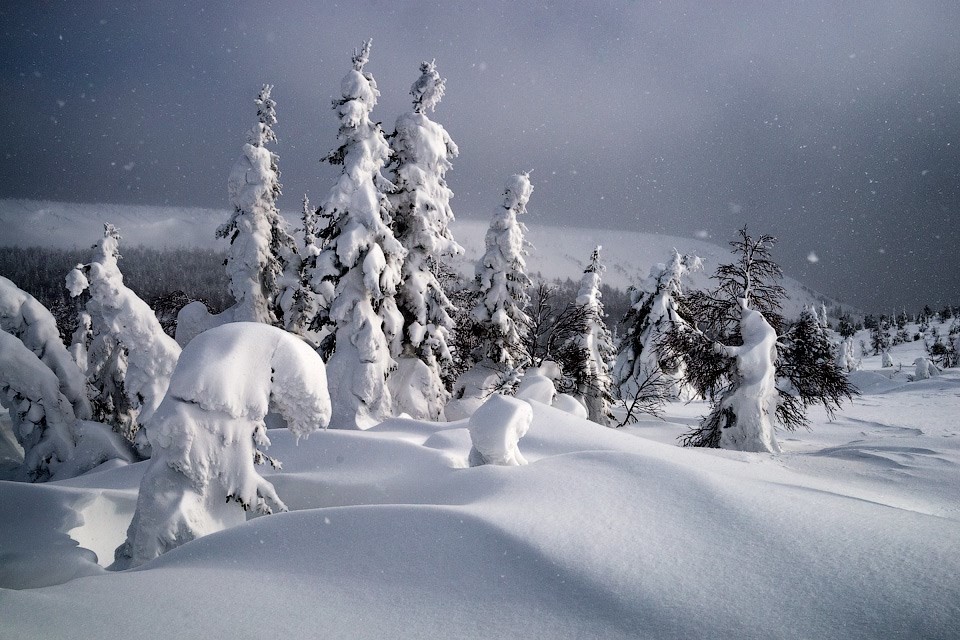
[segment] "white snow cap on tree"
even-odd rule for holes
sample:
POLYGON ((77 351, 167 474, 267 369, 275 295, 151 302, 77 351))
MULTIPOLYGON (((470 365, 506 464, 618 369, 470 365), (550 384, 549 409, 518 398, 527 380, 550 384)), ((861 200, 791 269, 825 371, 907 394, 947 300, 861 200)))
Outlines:
POLYGON ((261 323, 231 323, 203 333, 187 345, 172 379, 169 392, 147 426, 154 455, 141 483, 136 511, 128 529, 126 542, 117 549, 115 568, 134 567, 192 539, 244 522, 247 508, 264 513, 287 510, 271 484, 257 473, 253 464, 265 461, 280 465, 258 449, 270 445, 264 421, 268 411, 277 411, 297 438, 327 426, 331 412, 323 361, 303 340, 287 332, 261 323))
POLYGON ((495 393, 471 415, 468 425, 472 446, 469 456, 469 463, 471 467, 487 464, 510 466, 527 465, 526 461, 519 451, 518 442, 528 432, 533 416, 532 408, 527 402, 495 393))
POLYGON ((20 289, 8 279, 0 276, 0 329, 20 339, 57 377, 60 390, 69 401, 77 418, 91 419, 91 407, 86 394, 86 382, 85 375, 61 340, 55 319, 45 307, 29 294, 20 289))
POLYGON ((139 411, 138 421, 145 422, 160 404, 181 351, 179 345, 165 333, 152 309, 131 290, 125 286, 118 264, 120 234, 113 225, 106 224, 103 239, 95 246, 91 263, 77 267, 67 275, 67 286, 74 297, 89 287, 91 298, 87 305, 95 335, 107 336, 125 351, 126 369, 122 372, 124 391, 131 405, 139 411))
POLYGON ((524 232, 526 228, 516 217, 526 212, 526 206, 533 189, 527 173, 513 175, 508 181, 504 193, 503 205, 494 215, 486 235, 486 252, 477 265, 477 285, 482 298, 473 311, 473 317, 482 327, 484 356, 495 363, 510 366, 521 366, 529 360, 523 339, 529 319, 524 310, 529 302, 528 288, 531 283, 526 273, 524 232))
POLYGON ((398 370, 389 377, 396 412, 406 413, 417 419, 442 419, 444 406, 449 398, 441 378, 442 367, 453 360, 447 342, 454 323, 451 317, 454 309, 435 274, 439 260, 463 254, 463 249, 454 239, 449 227, 454 218, 450 203, 453 193, 446 185, 444 175, 459 151, 443 127, 429 119, 425 113, 435 108, 444 92, 444 82, 436 71, 434 62, 421 64, 421 76, 413 86, 414 110, 398 117, 392 143, 394 154, 392 165, 396 190, 390 197, 393 211, 393 228, 397 238, 407 252, 396 302, 404 320, 404 330, 401 338, 402 352, 398 360, 398 370), (415 377, 421 385, 415 390, 407 383, 415 377))
POLYGON ((330 390, 334 414, 331 425, 341 428, 366 428, 386 418, 392 410, 392 401, 386 379, 398 353, 403 321, 394 298, 401 279, 401 267, 406 252, 391 230, 389 204, 386 195, 394 186, 379 173, 391 153, 379 125, 369 119, 378 94, 373 76, 365 71, 371 44, 369 40, 353 57, 353 68, 341 82, 342 98, 334 102, 340 121, 338 137, 339 146, 327 159, 343 166, 342 174, 321 207, 322 213, 332 220, 329 238, 317 259, 312 278, 313 290, 320 294, 320 305, 326 309, 327 319, 335 328, 335 350, 328 363, 329 378, 337 382, 330 390))

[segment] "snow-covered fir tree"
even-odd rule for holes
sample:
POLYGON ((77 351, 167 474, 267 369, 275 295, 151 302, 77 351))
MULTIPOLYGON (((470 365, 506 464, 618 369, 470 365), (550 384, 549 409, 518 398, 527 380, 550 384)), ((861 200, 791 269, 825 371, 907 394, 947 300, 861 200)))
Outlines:
POLYGON ((615 352, 610 332, 605 323, 600 287, 602 276, 605 268, 600 261, 601 246, 597 246, 592 253, 590 261, 583 274, 575 304, 581 330, 568 342, 568 348, 577 353, 572 370, 563 370, 563 375, 574 395, 586 405, 589 420, 604 425, 609 425, 612 418, 611 406, 613 399, 610 369, 615 352))
POLYGON ((482 356, 496 364, 508 367, 522 367, 530 360, 523 340, 529 320, 525 310, 529 301, 528 291, 531 282, 526 272, 525 226, 517 217, 524 214, 533 188, 529 180, 529 174, 514 174, 509 180, 504 191, 504 201, 493 217, 485 239, 486 251, 477 265, 476 286, 481 293, 480 300, 472 314, 478 324, 482 339, 482 356))
POLYGON ((412 85, 413 110, 398 117, 392 140, 393 157, 391 164, 396 190, 391 196, 394 234, 406 251, 397 301, 404 323, 397 369, 390 376, 390 386, 396 414, 402 412, 418 419, 440 420, 449 395, 443 383, 443 370, 453 361, 448 341, 453 325, 452 314, 454 309, 437 277, 440 262, 445 258, 463 254, 463 249, 455 241, 449 227, 454 218, 450 203, 453 194, 443 178, 458 153, 457 147, 444 128, 427 117, 444 95, 445 81, 438 75, 434 62, 422 62, 420 78, 412 85))
MULTIPOLYGON (((839 370, 833 357, 823 356, 824 348, 829 354, 829 345, 818 339, 788 341, 781 352, 777 326, 784 326, 779 310, 785 294, 778 282, 782 272, 769 253, 776 238, 765 235, 753 238, 742 228, 738 239, 730 243, 737 258, 735 262, 719 266, 714 277, 718 283, 715 289, 688 296, 684 303, 691 314, 691 328, 667 333, 663 342, 671 355, 684 360, 686 380, 702 395, 713 399, 710 413, 699 426, 683 437, 684 445, 774 452, 779 450, 774 431, 777 425, 790 430, 806 424, 805 407, 821 403, 829 412, 856 392, 839 370), (751 308, 755 304, 764 312, 751 308)), ((810 312, 805 326, 811 334, 823 335, 820 319, 810 312)))
POLYGON ((233 321, 251 321, 283 326, 283 311, 281 304, 283 293, 282 276, 298 258, 295 241, 287 232, 276 202, 281 193, 278 155, 266 147, 277 139, 272 127, 277 121, 271 85, 264 85, 256 98, 258 122, 249 132, 241 154, 231 171, 228 180, 228 192, 233 212, 229 220, 217 230, 218 237, 229 238, 230 244, 226 265, 230 281, 230 290, 236 301, 231 314, 233 321))
POLYGON ((392 400, 386 381, 398 353, 403 320, 395 302, 405 251, 390 229, 391 215, 387 195, 394 187, 380 172, 391 153, 379 124, 370 121, 370 115, 379 95, 373 76, 365 70, 372 42, 368 41, 353 56, 353 68, 341 81, 341 97, 333 103, 339 119, 338 146, 327 158, 332 164, 342 166, 342 173, 321 207, 321 214, 329 220, 325 244, 310 275, 313 288, 319 295, 320 314, 323 322, 331 325, 336 340, 328 364, 333 412, 331 426, 338 428, 362 428, 379 422, 392 412, 392 400))
POLYGON ((885 352, 891 347, 891 339, 889 334, 890 324, 886 316, 881 316, 874 326, 870 330, 870 346, 875 356, 885 352))
POLYGON ((0 406, 9 411, 12 434, 23 451, 23 460, 12 478, 34 482, 70 478, 85 472, 110 459, 133 461, 136 457, 131 448, 107 426, 89 421, 92 409, 86 395, 85 376, 60 339, 55 319, 45 307, 6 278, 0 277, 0 406))
POLYGON ((302 200, 301 219, 303 238, 303 247, 300 258, 289 263, 287 277, 289 283, 281 300, 281 305, 284 310, 284 325, 287 330, 302 336, 308 333, 311 323, 316 317, 319 311, 317 295, 313 290, 311 284, 311 276, 316 264, 316 260, 321 248, 317 245, 317 213, 311 206, 308 198, 305 193, 302 200))
POLYGON ((513 389, 519 381, 520 373, 530 360, 524 337, 530 322, 524 310, 529 302, 528 289, 531 283, 526 271, 524 234, 526 227, 516 218, 525 212, 533 188, 527 173, 512 175, 505 188, 503 205, 495 212, 485 238, 486 251, 476 265, 475 289, 477 302, 470 314, 471 341, 477 345, 472 354, 461 354, 461 358, 469 356, 472 363, 455 381, 452 397, 445 410, 447 420, 462 419, 472 414, 490 394, 513 389))
POLYGON ((682 280, 688 273, 702 269, 701 259, 694 255, 682 255, 674 249, 669 263, 652 266, 647 283, 642 288, 631 290, 631 307, 624 319, 626 334, 618 353, 614 370, 614 374, 619 396, 629 409, 637 395, 663 393, 666 397, 688 398, 694 391, 684 384, 684 365, 682 359, 670 357, 661 346, 663 336, 688 324, 680 312, 679 303, 683 296, 682 280))
POLYGON ((170 391, 146 425, 155 451, 141 482, 136 509, 124 542, 115 552, 115 569, 123 569, 139 565, 197 537, 245 522, 248 509, 264 514, 288 510, 270 482, 258 474, 254 465, 266 461, 279 468, 279 462, 268 457, 260 450, 270 445, 265 419, 269 411, 281 417, 297 439, 327 425, 331 412, 323 363, 313 349, 294 335, 263 323, 230 323, 207 331, 187 345, 170 384, 170 391))
POLYGON ((66 276, 66 287, 75 298, 88 289, 90 297, 86 304, 86 311, 90 316, 93 337, 89 351, 87 377, 95 392, 93 400, 96 420, 107 423, 146 453, 149 445, 143 438, 137 438, 140 422, 147 420, 162 400, 181 350, 178 344, 166 334, 151 308, 124 284, 118 263, 120 234, 113 225, 106 224, 103 237, 94 248, 91 263, 79 265, 66 276))

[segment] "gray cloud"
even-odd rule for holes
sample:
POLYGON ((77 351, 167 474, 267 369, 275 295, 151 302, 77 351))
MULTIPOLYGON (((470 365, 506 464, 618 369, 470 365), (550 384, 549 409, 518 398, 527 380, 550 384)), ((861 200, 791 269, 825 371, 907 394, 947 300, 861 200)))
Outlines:
POLYGON ((954 2, 770 2, 674 3, 636 2, 476 3, 366 2, 103 3, 13 2, 1 7, 0 69, 5 147, 0 157, 0 196, 226 207, 225 178, 255 113, 252 101, 259 83, 274 83, 285 208, 296 209, 303 191, 319 201, 331 185, 335 173, 318 161, 334 145, 335 123, 330 103, 349 64, 349 54, 366 36, 375 39, 370 66, 383 94, 375 113, 389 132, 397 115, 409 107, 408 92, 421 60, 436 58, 449 90, 436 115, 462 149, 449 178, 460 217, 486 217, 495 205, 506 176, 519 169, 534 169, 530 221, 693 235, 702 230, 722 244, 743 224, 782 238, 777 254, 788 271, 816 288, 873 311, 960 302, 956 258, 960 173, 960 8, 954 2))

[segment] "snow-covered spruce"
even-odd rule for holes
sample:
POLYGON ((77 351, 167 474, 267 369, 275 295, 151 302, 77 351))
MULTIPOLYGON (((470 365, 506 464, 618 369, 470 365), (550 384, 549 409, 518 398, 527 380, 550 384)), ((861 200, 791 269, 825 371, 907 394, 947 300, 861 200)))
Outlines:
POLYGON ((641 288, 631 290, 631 307, 624 319, 627 330, 614 365, 614 376, 619 396, 627 405, 642 392, 655 388, 669 398, 690 399, 696 392, 684 382, 684 364, 682 359, 670 357, 662 347, 663 336, 672 331, 681 330, 689 324, 680 316, 679 303, 683 296, 683 277, 702 268, 701 259, 694 255, 682 255, 674 249, 669 263, 654 265, 646 282, 641 288))
POLYGON ((54 317, 42 304, 4 277, 0 277, 0 329, 17 338, 45 364, 57 376, 60 391, 69 401, 76 417, 80 419, 91 419, 92 412, 87 393, 85 374, 62 342, 54 317))
POLYGON ((259 450, 270 445, 264 421, 269 410, 278 413, 298 438, 328 425, 331 412, 323 361, 305 342, 290 333, 262 323, 232 323, 205 332, 190 342, 184 351, 171 380, 168 393, 147 426, 154 455, 141 483, 137 506, 124 543, 116 551, 114 568, 120 569, 137 566, 195 538, 244 522, 244 511, 252 508, 262 513, 287 510, 271 484, 257 473, 253 464, 267 461, 279 465, 259 450))
MULTIPOLYGON (((113 225, 106 224, 102 239, 95 245, 91 262, 85 265, 79 265, 67 275, 66 284, 71 296, 77 297, 86 289, 91 295, 85 307, 91 319, 93 338, 89 352, 88 378, 96 392, 95 403, 101 405, 97 412, 101 421, 114 417, 118 404, 124 401, 130 410, 129 419, 111 425, 131 442, 135 442, 139 425, 148 420, 163 398, 181 350, 177 343, 165 333, 151 308, 131 290, 125 286, 118 264, 120 234, 113 225)), ((145 452, 145 441, 141 438, 137 445, 145 452)))
POLYGON ((526 212, 526 206, 533 189, 527 173, 512 175, 505 188, 503 205, 494 214, 485 239, 486 251, 477 265, 476 284, 482 296, 472 315, 479 324, 483 339, 482 356, 494 363, 509 366, 523 366, 529 359, 523 338, 529 320, 524 310, 529 302, 528 289, 531 283, 526 271, 525 226, 517 217, 526 212))
POLYGON ((34 482, 66 479, 82 474, 111 459, 132 462, 137 458, 131 447, 120 437, 103 424, 77 419, 69 401, 60 390, 60 382, 55 373, 16 337, 0 330, 0 405, 9 410, 14 436, 24 452, 24 459, 12 479, 34 482))
POLYGON ((592 253, 589 263, 584 272, 575 304, 580 326, 567 347, 577 354, 572 370, 565 370, 563 374, 573 394, 585 404, 588 412, 588 420, 607 426, 612 418, 611 405, 613 398, 611 391, 612 383, 610 369, 615 351, 610 333, 605 323, 600 287, 601 278, 605 268, 600 262, 601 246, 597 246, 592 253))
POLYGON ((462 374, 455 383, 452 397, 446 408, 447 419, 458 419, 469 416, 489 394, 515 388, 522 369, 530 360, 524 338, 530 321, 524 310, 529 302, 528 289, 531 283, 526 273, 524 232, 526 228, 516 217, 526 211, 526 206, 533 189, 527 173, 512 175, 505 187, 503 205, 495 212, 486 235, 486 251, 476 266, 475 285, 479 301, 471 312, 472 332, 478 337, 479 345, 474 353, 460 356, 473 358, 474 364, 462 374))
POLYGON ((391 141, 394 156, 391 163, 396 191, 390 195, 393 214, 392 226, 397 239, 406 250, 397 302, 404 324, 396 370, 388 377, 395 413, 405 413, 417 419, 441 420, 449 395, 442 381, 442 369, 452 361, 448 341, 454 323, 451 316, 454 310, 437 277, 438 262, 445 258, 463 254, 463 249, 455 241, 448 225, 455 219, 449 202, 453 195, 443 178, 458 153, 456 145, 442 126, 432 121, 427 115, 440 102, 445 88, 433 62, 422 62, 420 78, 412 85, 413 111, 399 116, 391 141))
POLYGON ((525 401, 496 394, 490 397, 470 417, 468 425, 472 445, 468 460, 471 467, 488 464, 508 466, 516 466, 528 464, 518 449, 518 441, 528 432, 533 416, 531 406, 525 401))
POLYGON ((915 381, 928 379, 936 376, 940 374, 940 370, 929 358, 921 356, 915 359, 914 364, 915 369, 914 378, 915 381))
MULTIPOLYGON (((232 168, 228 178, 228 193, 233 212, 229 220, 217 229, 217 236, 229 239, 230 245, 225 266, 230 280, 230 291, 236 302, 220 314, 211 315, 201 302, 188 304, 178 316, 177 340, 182 346, 203 330, 229 322, 248 321, 283 326, 285 290, 295 287, 295 275, 300 260, 294 240, 286 230, 286 225, 275 202, 281 194, 278 165, 278 155, 267 148, 267 144, 277 140, 272 127, 276 122, 275 101, 271 98, 272 86, 264 84, 256 100, 258 121, 249 132, 240 156, 232 168)), ((292 290, 285 300, 288 306, 292 304, 292 290)))
POLYGON ((301 252, 301 258, 288 265, 288 272, 284 278, 290 282, 285 289, 281 302, 284 312, 284 325, 287 330, 302 336, 313 338, 310 327, 319 310, 317 295, 313 290, 310 281, 320 249, 317 243, 317 226, 316 213, 313 209, 306 194, 303 195, 301 211, 301 221, 303 236, 303 248, 301 252), (291 271, 296 267, 295 272, 291 271))
POLYGON ((328 161, 344 169, 321 207, 321 214, 331 220, 325 246, 317 257, 312 276, 313 289, 319 294, 322 319, 315 324, 332 324, 335 337, 334 350, 327 363, 329 376, 334 383, 330 391, 333 407, 331 426, 338 428, 366 428, 388 417, 392 410, 392 400, 386 380, 398 353, 403 320, 395 301, 405 251, 391 230, 389 204, 386 193, 393 190, 393 185, 381 175, 381 169, 391 153, 380 127, 369 118, 379 95, 374 79, 364 68, 369 58, 371 42, 367 41, 353 56, 353 68, 341 81, 341 98, 333 102, 339 119, 338 146, 328 157, 328 161))

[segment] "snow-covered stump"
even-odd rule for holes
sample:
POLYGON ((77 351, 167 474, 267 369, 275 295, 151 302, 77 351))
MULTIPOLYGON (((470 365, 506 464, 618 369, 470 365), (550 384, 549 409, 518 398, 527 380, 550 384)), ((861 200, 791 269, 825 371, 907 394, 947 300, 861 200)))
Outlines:
POLYGON ((528 432, 533 416, 532 408, 528 403, 517 399, 495 394, 488 399, 470 418, 468 425, 472 446, 468 460, 471 467, 489 464, 507 466, 516 466, 528 464, 518 449, 518 441, 528 432))
POLYGON ((287 510, 271 484, 258 474, 253 464, 267 461, 278 466, 258 449, 270 445, 264 421, 269 410, 279 414, 298 438, 328 425, 331 411, 324 365, 315 351, 295 335, 262 323, 231 323, 203 333, 188 344, 171 379, 168 392, 147 425, 153 456, 141 484, 137 507, 125 541, 116 551, 113 568, 122 569, 139 565, 193 539, 244 522, 246 510, 254 509, 262 513, 287 510))

